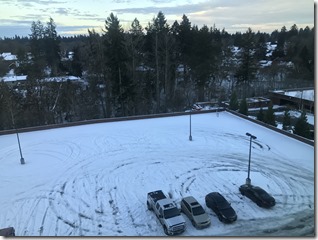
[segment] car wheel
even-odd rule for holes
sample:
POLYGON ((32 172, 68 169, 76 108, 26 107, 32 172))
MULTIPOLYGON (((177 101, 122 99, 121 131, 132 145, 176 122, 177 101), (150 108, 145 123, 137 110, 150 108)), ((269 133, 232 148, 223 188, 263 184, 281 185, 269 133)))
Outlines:
POLYGON ((196 223, 195 224, 194 220, 191 220, 192 225, 196 228, 197 228, 196 223))
POLYGON ((164 229, 164 233, 167 235, 169 235, 168 231, 165 225, 163 228, 164 229))
POLYGON ((147 206, 148 210, 152 210, 152 208, 147 200, 147 206))

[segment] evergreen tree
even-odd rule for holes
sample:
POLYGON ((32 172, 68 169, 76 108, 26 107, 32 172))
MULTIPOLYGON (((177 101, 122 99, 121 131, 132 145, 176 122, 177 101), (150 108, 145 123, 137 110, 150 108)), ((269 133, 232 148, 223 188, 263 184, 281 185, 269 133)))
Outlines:
POLYGON ((162 93, 165 93, 165 89, 168 78, 168 74, 169 64, 168 60, 169 48, 168 34, 170 29, 164 14, 160 10, 156 17, 152 19, 152 23, 148 23, 146 39, 147 39, 147 59, 150 66, 154 68, 155 72, 154 78, 155 98, 155 102, 153 111, 158 113, 162 111, 163 104, 162 103, 165 99, 162 95, 162 93))
POLYGON ((230 101, 229 104, 229 109, 232 110, 237 111, 235 110, 239 109, 239 105, 237 97, 235 90, 231 95, 230 101))
POLYGON ((128 76, 128 71, 127 67, 128 55, 126 48, 125 43, 124 31, 117 17, 112 12, 105 22, 105 40, 104 44, 106 52, 107 59, 107 66, 110 71, 110 75, 112 90, 112 104, 116 107, 115 116, 126 116, 129 111, 128 107, 132 97, 131 79, 128 76))
POLYGON ((105 50, 103 44, 103 38, 94 30, 88 30, 88 37, 86 49, 87 58, 87 62, 85 62, 89 74, 88 76, 89 84, 87 94, 87 103, 90 107, 87 116, 84 112, 82 115, 84 119, 89 118, 87 119, 94 118, 104 117, 104 118, 112 116, 112 112, 111 95, 112 87, 108 71, 106 64, 106 57, 105 50), (106 88, 103 86, 107 86, 106 88))
POLYGON ((269 105, 267 112, 266 110, 265 119, 265 123, 267 123, 268 124, 276 127, 277 125, 275 120, 276 120, 273 108, 273 107, 270 103, 270 107, 269 105))
POLYGON ((73 49, 73 56, 71 62, 71 67, 70 71, 71 75, 79 77, 82 77, 83 67, 82 60, 81 62, 80 48, 79 46, 75 46, 73 49))
POLYGON ((254 82, 257 68, 255 56, 255 38, 254 40, 255 35, 252 31, 250 27, 243 36, 243 43, 241 54, 239 61, 239 66, 235 74, 236 79, 238 84, 243 86, 245 91, 243 94, 244 96, 248 96, 250 95, 251 85, 253 80, 254 82))
POLYGON ((239 113, 243 114, 247 116, 248 114, 248 107, 247 103, 246 98, 242 98, 242 99, 239 106, 239 113))
POLYGON ((282 128, 284 129, 282 130, 287 130, 288 128, 291 124, 291 117, 289 111, 290 110, 286 110, 284 113, 283 123, 281 124, 283 124, 282 128))
POLYGON ((60 50, 60 41, 58 37, 56 29, 56 25, 53 19, 51 18, 50 18, 44 30, 44 40, 45 44, 44 46, 45 50, 45 54, 47 66, 51 69, 51 76, 57 76, 60 70, 59 68, 60 66, 61 61, 60 56, 61 55, 60 50))
POLYGON ((309 125, 307 121, 307 117, 305 112, 303 111, 297 121, 294 128, 294 133, 300 136, 302 136, 306 138, 309 138, 310 136, 310 130, 309 125))
POLYGON ((264 112, 262 107, 261 107, 257 115, 257 120, 262 121, 260 122, 264 122, 265 117, 264 116, 264 112))

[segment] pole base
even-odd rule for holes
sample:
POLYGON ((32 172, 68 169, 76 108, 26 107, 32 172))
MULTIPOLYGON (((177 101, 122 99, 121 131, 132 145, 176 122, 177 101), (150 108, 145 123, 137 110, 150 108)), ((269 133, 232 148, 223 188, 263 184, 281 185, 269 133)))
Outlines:
POLYGON ((24 158, 21 158, 20 160, 21 164, 25 164, 24 158))
POLYGON ((251 180, 252 179, 248 178, 246 180, 246 185, 251 185, 251 180))
POLYGON ((192 140, 192 136, 190 134, 189 139, 191 142, 192 140))

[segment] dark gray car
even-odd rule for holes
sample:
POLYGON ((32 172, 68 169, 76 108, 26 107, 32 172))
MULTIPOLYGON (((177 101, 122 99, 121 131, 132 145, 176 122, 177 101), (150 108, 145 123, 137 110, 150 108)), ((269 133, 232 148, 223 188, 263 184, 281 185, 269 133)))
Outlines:
POLYGON ((221 222, 227 223, 231 223, 237 220, 237 216, 235 210, 232 208, 230 203, 218 192, 212 192, 208 194, 207 194, 205 198, 206 203, 207 207, 211 208, 215 213, 221 222))

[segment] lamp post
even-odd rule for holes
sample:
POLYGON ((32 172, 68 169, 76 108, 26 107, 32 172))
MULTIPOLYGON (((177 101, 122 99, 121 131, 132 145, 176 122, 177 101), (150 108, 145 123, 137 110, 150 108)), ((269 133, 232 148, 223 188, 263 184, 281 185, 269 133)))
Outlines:
POLYGON ((254 139, 254 141, 257 137, 249 133, 246 133, 246 135, 250 137, 250 142, 249 155, 248 170, 248 176, 246 180, 246 184, 250 185, 251 183, 250 175, 250 171, 251 155, 251 149, 252 139, 254 139))
POLYGON ((189 114, 190 118, 190 127, 189 140, 192 141, 191 127, 192 124, 191 119, 191 114, 192 110, 190 110, 190 116, 189 114))
POLYGON ((21 147, 20 142, 18 131, 15 125, 15 123, 13 115, 12 109, 11 107, 11 112, 12 122, 13 126, 16 131, 16 132, 18 143, 20 155, 20 162, 21 164, 25 164, 25 161, 22 155, 22 151, 21 147))
POLYGON ((23 158, 22 153, 19 137, 18 132, 16 129, 16 133, 19 147, 20 155, 20 162, 21 164, 25 164, 24 158, 23 158))

